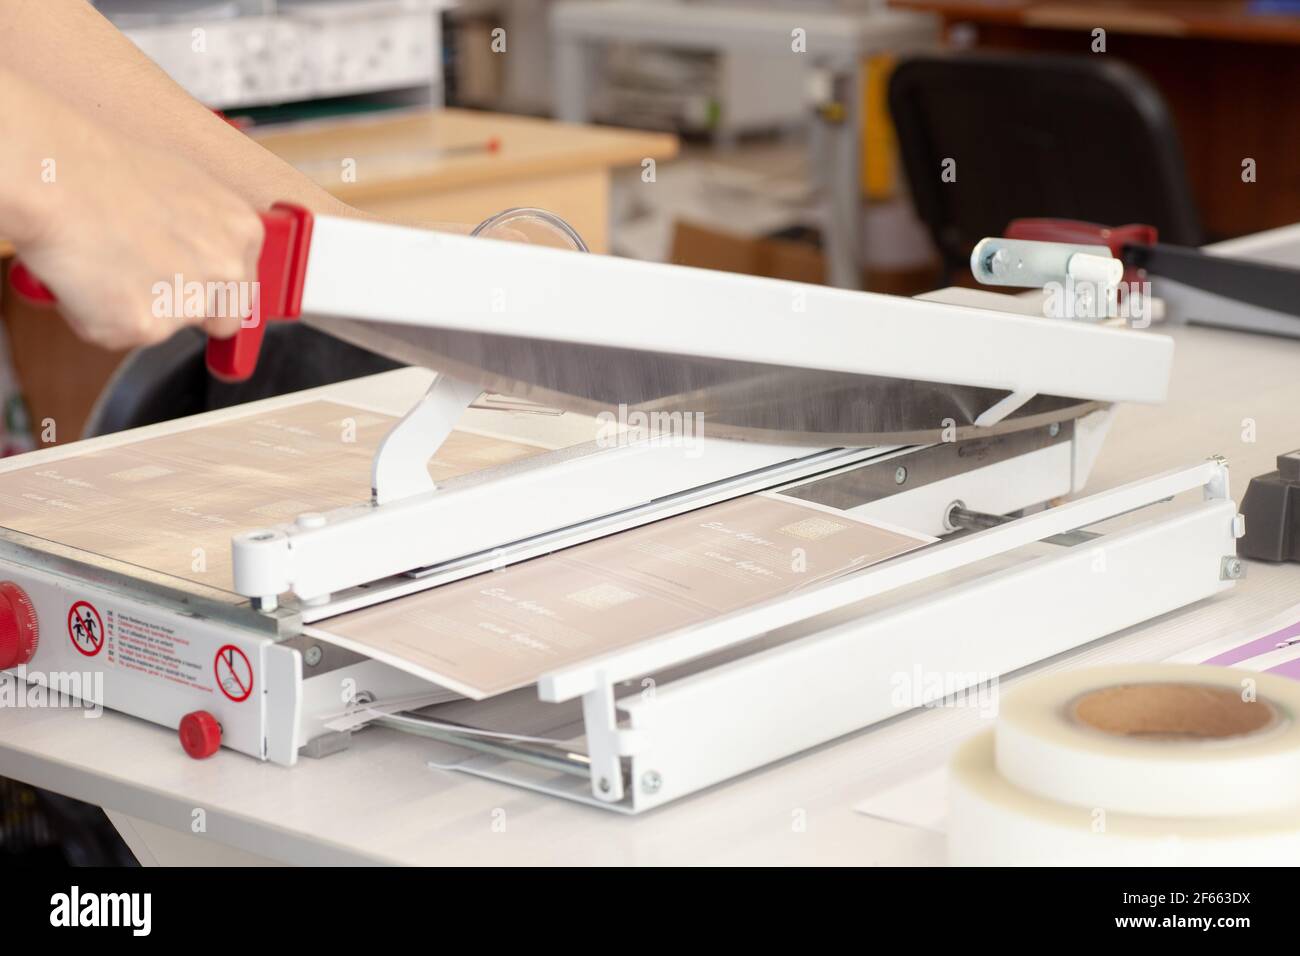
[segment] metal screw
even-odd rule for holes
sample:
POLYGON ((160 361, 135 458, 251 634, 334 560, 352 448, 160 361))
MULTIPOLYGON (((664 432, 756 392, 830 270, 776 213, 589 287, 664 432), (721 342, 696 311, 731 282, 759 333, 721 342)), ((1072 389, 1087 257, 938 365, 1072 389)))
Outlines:
POLYGON ((599 781, 598 786, 602 793, 607 793, 610 791, 611 787, 610 781, 606 778, 602 777, 599 781))
POLYGON ((899 466, 896 470, 895 475, 895 483, 899 485, 905 483, 908 475, 907 468, 903 466, 899 466))
POLYGON ((644 793, 651 794, 655 794, 661 789, 663 781, 661 776, 657 771, 651 770, 647 770, 643 775, 641 779, 641 786, 644 793))
POLYGON ((1245 574, 1245 566, 1243 561, 1238 557, 1234 555, 1222 557, 1221 566, 1221 579, 1226 580, 1237 580, 1243 578, 1245 574))
POLYGON ((1054 438, 1058 436, 1060 432, 1060 423, 1053 422, 1049 425, 1048 430, 1049 436, 1054 438))
POLYGON ((318 665, 323 658, 323 649, 318 645, 313 645, 304 651, 304 662, 309 666, 314 667, 318 665))

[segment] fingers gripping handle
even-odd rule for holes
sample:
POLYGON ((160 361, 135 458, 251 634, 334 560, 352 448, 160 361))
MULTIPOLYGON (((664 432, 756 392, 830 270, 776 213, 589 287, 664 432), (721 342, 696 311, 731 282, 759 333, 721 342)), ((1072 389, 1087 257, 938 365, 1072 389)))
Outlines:
POLYGON ((278 202, 268 212, 260 213, 265 233, 258 265, 258 284, 254 292, 252 314, 233 335, 227 338, 208 338, 206 352, 206 365, 212 376, 227 381, 244 381, 252 375, 256 367, 266 322, 276 320, 294 320, 300 315, 303 289, 313 223, 312 213, 303 207, 278 202))
MULTIPOLYGON (((205 363, 213 376, 228 381, 242 381, 250 377, 255 369, 267 321, 297 319, 301 310, 302 293, 313 223, 312 213, 303 207, 277 202, 269 211, 259 214, 263 224, 264 238, 258 264, 257 284, 252 297, 253 313, 230 338, 208 338, 205 363)), ((10 281, 15 292, 30 302, 52 304, 56 302, 54 294, 20 262, 15 261, 10 271, 10 281)))

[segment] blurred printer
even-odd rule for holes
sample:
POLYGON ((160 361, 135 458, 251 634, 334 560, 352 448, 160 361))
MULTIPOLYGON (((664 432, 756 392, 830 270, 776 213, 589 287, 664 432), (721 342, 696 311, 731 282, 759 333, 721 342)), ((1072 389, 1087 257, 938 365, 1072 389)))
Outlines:
POLYGON ((391 94, 408 103, 441 105, 443 98, 441 67, 441 12, 450 5, 446 0, 97 0, 96 7, 193 96, 214 109, 225 110, 364 94, 391 94))

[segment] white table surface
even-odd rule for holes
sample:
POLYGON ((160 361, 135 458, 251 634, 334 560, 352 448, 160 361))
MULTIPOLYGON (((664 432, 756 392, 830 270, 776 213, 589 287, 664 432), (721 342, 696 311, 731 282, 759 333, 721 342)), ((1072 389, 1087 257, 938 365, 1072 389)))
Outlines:
MULTIPOLYGON (((974 710, 935 709, 904 716, 634 819, 425 766, 430 743, 377 727, 357 734, 349 751, 284 769, 225 750, 203 762, 183 756, 174 731, 110 712, 88 720, 77 710, 0 709, 0 773, 104 806, 125 829, 134 848, 151 834, 190 833, 198 809, 206 822, 205 845, 227 860, 252 859, 244 854, 296 863, 386 862, 420 864, 617 864, 702 863, 898 864, 943 862, 943 836, 856 814, 852 806, 890 782, 940 763, 958 739, 980 726, 974 710)), ((1171 397, 1163 406, 1121 408, 1088 488, 1096 491, 1217 453, 1228 457, 1238 499, 1250 476, 1273 469, 1275 455, 1300 446, 1300 341, 1194 327, 1174 329, 1177 351, 1171 397), (1254 421, 1255 442, 1243 441, 1246 418, 1254 421)), ((1159 659, 1234 629, 1257 625, 1300 598, 1300 567, 1250 564, 1247 577, 1233 591, 1087 647, 1048 666, 1076 666, 1088 660, 1159 659)), ((177 859, 159 850, 156 860, 177 859)))

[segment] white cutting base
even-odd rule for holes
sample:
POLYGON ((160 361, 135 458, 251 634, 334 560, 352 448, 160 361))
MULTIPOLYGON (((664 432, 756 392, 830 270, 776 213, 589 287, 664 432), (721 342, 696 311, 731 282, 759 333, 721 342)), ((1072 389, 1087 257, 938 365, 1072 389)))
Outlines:
POLYGON ((1234 553, 1239 524, 1222 462, 1210 461, 1077 501, 904 556, 816 588, 547 675, 539 684, 540 700, 557 703, 580 698, 592 771, 589 790, 576 785, 573 778, 478 754, 455 765, 460 770, 628 812, 639 812, 943 697, 933 692, 897 702, 896 679, 917 669, 950 676, 944 694, 962 690, 1230 588, 1222 561, 1234 553), (1201 492, 1202 502, 1075 546, 1013 554, 1048 537, 1099 522, 1189 491, 1201 492), (644 693, 643 678, 766 637, 763 648, 666 682, 654 682, 652 693, 644 693))

